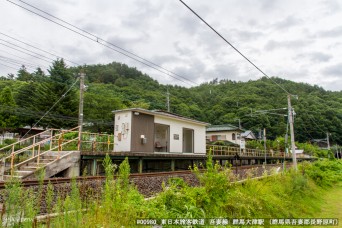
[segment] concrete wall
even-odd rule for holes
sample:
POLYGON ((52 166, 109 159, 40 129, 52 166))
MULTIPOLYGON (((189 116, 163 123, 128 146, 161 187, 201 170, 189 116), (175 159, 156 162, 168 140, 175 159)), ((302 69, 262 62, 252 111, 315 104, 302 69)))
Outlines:
POLYGON ((117 113, 115 114, 114 131, 114 152, 120 152, 131 151, 131 136, 132 118, 132 114, 131 110, 126 112, 117 113))
POLYGON ((155 123, 163 124, 165 125, 169 125, 170 127, 170 152, 182 153, 183 151, 183 128, 193 129, 194 131, 194 153, 199 154, 205 154, 206 152, 205 130, 205 126, 179 120, 171 119, 159 116, 155 116, 155 123), (176 140, 177 136, 178 134, 178 140, 177 138, 176 140))

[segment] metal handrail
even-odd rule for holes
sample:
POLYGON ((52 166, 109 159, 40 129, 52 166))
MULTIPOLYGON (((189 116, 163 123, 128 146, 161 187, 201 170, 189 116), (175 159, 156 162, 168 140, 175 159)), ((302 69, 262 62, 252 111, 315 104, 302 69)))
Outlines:
POLYGON ((31 136, 27 138, 22 139, 16 142, 1 148, 0 147, 0 151, 5 149, 8 148, 12 148, 13 145, 19 144, 29 140, 29 139, 34 138, 40 135, 53 130, 54 129, 48 129, 35 135, 31 136))
MULTIPOLYGON (((217 145, 207 145, 207 151, 208 153, 210 149, 213 155, 216 155, 233 156, 237 154, 245 156, 249 156, 264 157, 265 155, 265 150, 253 149, 245 148, 247 149, 241 149, 238 147, 223 146, 217 145)), ((292 155, 288 153, 277 151, 266 151, 266 156, 269 157, 291 157, 292 155)))
MULTIPOLYGON (((63 145, 65 145, 73 141, 79 140, 79 136, 78 136, 74 139, 71 140, 64 143, 63 142, 63 135, 70 132, 74 131, 74 130, 79 128, 79 126, 76 127, 68 130, 64 130, 60 133, 50 137, 42 140, 38 142, 35 142, 31 145, 16 151, 14 149, 14 145, 12 145, 12 152, 9 156, 5 157, 2 160, 2 164, 1 173, 3 176, 6 171, 11 170, 12 175, 13 173, 14 168, 26 163, 37 158, 38 157, 38 160, 40 156, 43 155, 48 152, 53 150, 58 149, 59 153, 63 145), (29 150, 30 149, 32 149, 32 157, 24 161, 17 164, 14 164, 14 160, 15 156, 20 154, 29 150), (58 137, 58 146, 52 148, 52 144, 50 142, 50 149, 42 153, 40 153, 41 144, 45 143, 50 141, 51 142, 58 137), (6 161, 10 158, 11 160, 11 164, 9 168, 6 168, 6 161), (38 155, 36 155, 35 157, 35 147, 38 147, 38 155)), ((35 135, 30 138, 37 136, 38 135, 35 135)), ((59 154, 58 152, 58 158, 59 156, 60 152, 59 154)))
MULTIPOLYGON (((46 151, 35 156, 22 162, 15 165, 14 166, 13 168, 15 168, 27 163, 28 162, 33 161, 40 158, 40 156, 42 156, 48 153, 48 152, 52 152, 53 150, 57 149, 61 146, 63 146, 75 141, 78 140, 78 137, 63 143, 55 147, 50 150, 46 151)), ((58 157, 60 157, 60 152, 62 151, 58 151, 59 155, 58 157)), ((10 168, 8 169, 4 171, 6 171, 10 169, 12 168, 10 168)), ((56 150, 55 152, 57 152, 56 150)))
MULTIPOLYGON (((62 129, 62 133, 58 134, 48 138, 42 140, 31 145, 24 148, 17 150, 19 151, 14 151, 12 150, 11 156, 10 154, 9 156, 2 158, 6 160, 6 159, 10 158, 14 155, 17 155, 28 150, 37 146, 40 144, 47 142, 51 140, 54 140, 52 139, 58 137, 62 135, 78 128, 80 128, 78 127, 80 126, 76 127, 72 129, 63 131, 62 129)), ((11 147, 14 148, 14 145, 11 147)))

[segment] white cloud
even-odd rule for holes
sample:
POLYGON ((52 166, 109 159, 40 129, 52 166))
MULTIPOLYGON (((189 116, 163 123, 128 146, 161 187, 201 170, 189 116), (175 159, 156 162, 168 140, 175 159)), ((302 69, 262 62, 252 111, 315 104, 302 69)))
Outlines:
MULTIPOLYGON (((213 0, 209 2, 204 0, 186 0, 185 2, 191 7, 245 55, 269 75, 280 75, 287 79, 319 85, 330 90, 342 90, 342 78, 340 58, 342 52, 340 38, 342 34, 342 2, 337 0, 314 1, 310 0, 295 1, 265 0, 256 1, 252 0, 213 0)), ((125 1, 88 0, 82 1, 71 0, 55 1, 27 0, 31 4, 94 34, 99 37, 148 59, 169 70, 199 83, 215 78, 241 81, 256 80, 262 75, 257 71, 229 46, 215 34, 178 1, 129 0, 125 1)), ((115 61, 122 62, 135 67, 149 74, 162 83, 178 84, 183 86, 187 85, 113 51, 99 44, 25 11, 5 1, 0 1, 1 33, 12 34, 17 38, 81 64, 103 64, 115 61)), ((0 45, 1 55, 14 54, 37 65, 47 65, 44 62, 0 45)), ((0 75, 15 73, 13 69, 0 65, 0 75)), ((0 39, 6 39, 1 34, 0 39)))

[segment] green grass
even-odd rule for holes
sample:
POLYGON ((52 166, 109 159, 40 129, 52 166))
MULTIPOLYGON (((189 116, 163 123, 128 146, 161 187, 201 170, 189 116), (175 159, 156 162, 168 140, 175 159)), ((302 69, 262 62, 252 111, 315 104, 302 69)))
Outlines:
MULTIPOLYGON (((134 227, 136 219, 201 218, 246 218, 250 219, 263 218, 314 218, 335 217, 341 219, 341 213, 342 183, 341 178, 342 162, 325 160, 314 163, 303 163, 296 172, 290 170, 282 174, 270 176, 260 180, 249 179, 243 184, 234 184, 230 181, 234 178, 230 169, 214 164, 210 157, 206 163, 206 172, 199 172, 196 166, 193 171, 199 179, 200 185, 196 187, 188 186, 181 178, 173 178, 163 185, 164 190, 151 200, 146 200, 128 180, 130 169, 127 158, 119 167, 113 165, 108 155, 104 161, 106 173, 106 180, 99 198, 89 195, 86 200, 80 194, 80 190, 73 180, 69 195, 58 194, 55 203, 51 184, 47 190, 45 195, 48 213, 59 213, 58 217, 52 219, 46 224, 39 224, 40 227, 105 227, 134 227), (118 178, 114 179, 114 173, 118 173, 118 178)), ((39 211, 41 192, 41 187, 38 193, 38 198, 30 197, 33 192, 27 192, 21 187, 19 182, 11 181, 6 186, 6 192, 8 199, 6 203, 7 212, 5 218, 11 218, 16 215, 25 218, 33 218, 39 211)), ((14 224, 19 227, 31 227, 30 221, 20 224, 14 224)), ((248 176, 253 177, 253 172, 248 176)), ((7 224, 8 228, 13 224, 7 224)))
POLYGON ((330 189, 324 192, 323 198, 322 199, 322 203, 321 210, 319 213, 315 214, 315 217, 320 218, 338 218, 340 222, 340 226, 342 226, 342 182, 340 182, 334 186, 330 189))

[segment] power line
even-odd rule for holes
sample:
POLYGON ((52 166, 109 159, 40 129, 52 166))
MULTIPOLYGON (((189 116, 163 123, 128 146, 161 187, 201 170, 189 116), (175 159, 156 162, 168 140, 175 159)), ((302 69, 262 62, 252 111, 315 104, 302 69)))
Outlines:
POLYGON ((0 60, 2 60, 8 62, 14 63, 22 65, 33 68, 37 67, 36 65, 23 61, 21 61, 7 57, 3 56, 0 56, 0 60))
POLYGON ((79 64, 70 60, 64 58, 48 51, 46 51, 40 48, 30 44, 26 42, 24 42, 11 36, 5 34, 1 32, 0 33, 0 34, 7 37, 12 39, 16 41, 24 44, 31 47, 41 51, 45 53, 49 54, 58 58, 63 58, 65 60, 78 66, 82 65, 80 64, 79 64))
POLYGON ((5 0, 12 4, 17 6, 27 11, 45 19, 60 26, 81 36, 99 44, 116 52, 121 54, 142 64, 169 76, 177 80, 187 84, 192 85, 188 82, 194 83, 192 84, 198 85, 198 83, 192 81, 186 78, 164 68, 131 52, 128 51, 114 44, 108 42, 101 38, 75 26, 46 12, 42 10, 23 1, 19 1, 35 9, 63 22, 70 26, 79 30, 77 31, 73 29, 51 19, 36 12, 14 2, 10 0, 5 0), (82 34, 84 33, 89 35, 82 34), (79 32, 82 31, 83 33, 79 32))
MULTIPOLYGON (((5 109, 1 111, 3 112, 12 113, 18 116, 37 117, 37 115, 42 115, 45 113, 41 111, 36 111, 30 110, 26 108, 22 108, 13 106, 0 105, 0 108, 4 108, 5 109)), ((54 113, 50 113, 44 117, 46 118, 44 119, 49 119, 53 120, 54 119, 58 119, 65 120, 71 122, 78 122, 78 118, 76 117, 62 115, 54 113)), ((86 122, 95 123, 95 124, 104 125, 112 125, 112 122, 104 122, 103 119, 86 119, 85 123, 86 122)))
POLYGON ((326 131, 322 130, 321 128, 316 122, 311 115, 307 114, 308 117, 316 126, 323 134, 326 134, 326 131))
POLYGON ((287 90, 270 77, 263 71, 257 66, 248 58, 233 45, 226 39, 217 31, 200 16, 191 8, 181 0, 178 0, 186 7, 195 15, 204 23, 213 31, 230 46, 239 54, 253 66, 266 77, 269 79, 285 92, 287 93, 285 94, 291 95, 287 90))
MULTIPOLYGON (((12 62, 8 60, 0 59, 0 61, 5 62, 5 63, 13 65, 14 67, 18 67, 20 69, 22 66, 22 64, 14 62, 12 62)), ((34 71, 34 68, 29 66, 26 67, 32 70, 33 69, 34 71)))
POLYGON ((0 61, 1 61, 11 64, 20 68, 23 66, 27 69, 33 70, 33 71, 38 67, 34 65, 29 63, 23 62, 13 59, 0 56, 0 61))
POLYGON ((314 139, 305 126, 305 124, 303 124, 303 127, 306 132, 311 138, 312 139, 314 139))
POLYGON ((41 12, 66 24, 83 32, 97 39, 97 41, 101 41, 111 45, 125 52, 146 62, 175 75, 186 80, 195 84, 197 85, 199 84, 195 82, 190 80, 189 79, 171 71, 163 67, 148 60, 147 59, 140 56, 117 45, 107 41, 94 34, 91 33, 66 21, 53 15, 30 4, 24 1, 20 0, 17 0, 41 12))
POLYGON ((56 101, 44 115, 31 127, 29 131, 27 131, 25 135, 22 138, 26 136, 32 129, 33 128, 49 113, 66 95, 72 88, 77 82, 78 81, 78 77, 75 81, 65 93, 56 101))
MULTIPOLYGON (((16 55, 12 53, 8 52, 4 50, 1 50, 1 52, 3 52, 9 55, 16 57, 25 61, 28 59, 22 57, 18 55, 16 55)), ((39 63, 40 64, 35 63, 35 65, 41 68, 43 67, 44 68, 48 68, 48 67, 44 65, 39 63)), ((31 59, 30 62, 32 62, 31 59)))
MULTIPOLYGON (((4 44, 5 43, 0 43, 0 45, 2 45, 17 51, 23 53, 24 53, 33 57, 36 58, 40 59, 46 62, 50 63, 51 62, 47 60, 31 54, 23 51, 19 49, 17 49, 8 45, 4 44)), ((31 50, 30 52, 32 52, 31 50)))
POLYGON ((8 41, 0 38, 0 41, 3 41, 11 45, 22 49, 26 51, 28 51, 44 58, 48 59, 52 61, 54 61, 54 59, 50 58, 38 53, 28 49, 22 47, 18 45, 8 41))
POLYGON ((16 70, 18 69, 15 68, 2 63, 0 63, 0 65, 2 65, 9 68, 16 70))

